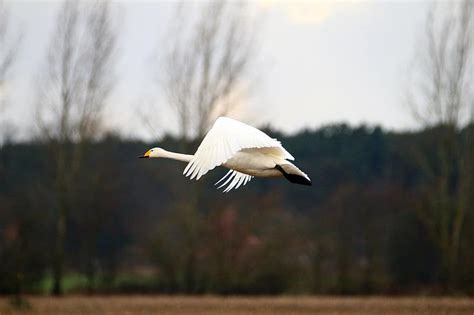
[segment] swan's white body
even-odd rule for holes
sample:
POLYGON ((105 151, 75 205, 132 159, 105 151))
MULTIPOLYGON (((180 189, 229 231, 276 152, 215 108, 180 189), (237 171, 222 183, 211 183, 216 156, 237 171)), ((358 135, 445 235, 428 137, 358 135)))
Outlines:
POLYGON ((154 148, 147 151, 143 157, 154 158, 168 158, 188 162, 183 174, 193 179, 199 179, 209 171, 218 166, 223 166, 231 170, 217 183, 223 182, 219 188, 228 185, 224 191, 226 192, 245 184, 254 177, 285 177, 292 182, 311 186, 310 178, 288 160, 294 160, 293 156, 284 149, 279 141, 270 137, 261 131, 238 121, 225 117, 219 117, 205 137, 194 155, 189 155, 170 152, 160 148, 154 148))
POLYGON ((265 149, 261 148, 255 149, 244 149, 239 151, 226 162, 223 165, 224 167, 246 174, 257 177, 277 177, 282 176, 282 173, 275 168, 276 165, 287 162, 287 161, 279 157, 266 154, 265 149))

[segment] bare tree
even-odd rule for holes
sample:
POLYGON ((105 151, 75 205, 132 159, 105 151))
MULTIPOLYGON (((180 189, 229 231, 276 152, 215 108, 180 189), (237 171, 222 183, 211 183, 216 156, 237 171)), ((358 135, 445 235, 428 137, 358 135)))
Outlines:
POLYGON ((409 101, 415 117, 436 135, 434 154, 432 150, 414 149, 425 179, 422 188, 422 196, 418 210, 420 217, 440 251, 442 263, 440 276, 448 288, 453 286, 456 278, 461 237, 467 210, 472 212, 472 189, 474 182, 472 165, 474 161, 472 129, 474 109, 474 89, 473 85, 474 73, 474 3, 468 0, 459 3, 441 4, 445 6, 449 6, 449 10, 440 10, 434 5, 427 18, 426 31, 417 61, 419 66, 413 87, 409 95, 409 101))
POLYGON ((239 95, 243 88, 255 55, 255 41, 256 31, 251 29, 252 22, 244 5, 222 1, 203 4, 196 17, 191 14, 189 8, 181 5, 177 7, 175 20, 175 24, 170 28, 170 47, 165 52, 164 61, 158 72, 158 78, 160 86, 163 90, 168 103, 176 114, 179 126, 180 136, 184 139, 203 136, 216 116, 227 114, 236 107, 239 95))
POLYGON ((54 164, 55 192, 55 206, 57 210, 55 244, 53 262, 54 294, 61 294, 64 259, 64 246, 68 213, 71 210, 74 198, 74 187, 75 179, 81 170, 86 145, 100 133, 101 117, 105 103, 112 87, 113 79, 112 72, 116 37, 111 21, 109 3, 104 1, 93 3, 79 3, 72 1, 65 1, 57 18, 56 27, 47 59, 45 77, 40 77, 41 81, 39 102, 37 106, 37 120, 41 137, 48 143, 54 164))
MULTIPOLYGON (((202 137, 216 116, 228 114, 236 108, 245 90, 246 85, 250 79, 251 66, 255 60, 255 47, 257 28, 252 28, 256 22, 251 18, 247 9, 242 3, 232 3, 224 1, 214 1, 203 4, 182 4, 177 5, 173 22, 168 29, 169 35, 161 45, 159 52, 162 58, 157 68, 157 82, 162 91, 167 103, 177 119, 182 149, 187 150, 190 139, 202 137)), ((176 202, 172 211, 174 226, 182 231, 181 245, 187 250, 176 252, 176 259, 185 266, 181 277, 183 286, 189 292, 195 293, 199 285, 197 279, 199 272, 196 262, 199 255, 199 244, 196 240, 203 229, 203 216, 197 211, 200 200, 200 187, 197 185, 189 191, 186 202, 176 202)), ((176 266, 170 266, 171 276, 176 270, 176 266)))
MULTIPOLYGON (((11 68, 15 60, 21 39, 21 34, 16 34, 12 33, 8 9, 2 0, 0 0, 0 115, 5 108, 6 100, 6 91, 5 84, 11 68)), ((3 153, 2 148, 4 143, 12 138, 12 131, 14 130, 14 126, 6 121, 0 116, 0 158, 3 153)), ((0 175, 4 170, 0 159, 0 175)))

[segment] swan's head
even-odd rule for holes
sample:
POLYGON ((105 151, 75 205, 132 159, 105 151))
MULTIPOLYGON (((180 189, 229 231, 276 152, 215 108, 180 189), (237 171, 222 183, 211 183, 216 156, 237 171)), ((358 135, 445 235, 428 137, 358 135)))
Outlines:
POLYGON ((158 158, 162 157, 164 152, 166 151, 161 148, 156 147, 147 151, 144 155, 138 157, 141 158, 158 158))

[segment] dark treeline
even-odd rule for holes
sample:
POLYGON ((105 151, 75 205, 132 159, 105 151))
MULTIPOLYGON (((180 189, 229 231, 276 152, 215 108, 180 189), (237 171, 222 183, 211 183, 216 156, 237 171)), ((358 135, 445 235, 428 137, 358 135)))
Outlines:
MULTIPOLYGON (((165 137, 157 144, 123 140, 111 134, 98 142, 85 144, 84 165, 67 194, 70 205, 66 225, 65 282, 78 282, 68 288, 88 292, 146 292, 244 294, 306 293, 323 294, 474 293, 474 214, 471 194, 462 194, 459 184, 467 182, 467 192, 472 191, 472 182, 464 167, 472 164, 471 155, 459 149, 457 156, 438 158, 446 126, 415 132, 395 133, 363 126, 354 128, 341 124, 288 136, 272 132, 296 158, 296 162, 313 180, 313 187, 294 185, 282 179, 270 180, 255 179, 241 189, 224 194, 212 186, 226 171, 222 169, 208 173, 200 182, 190 181, 181 175, 185 165, 166 160, 140 160, 135 158, 153 145, 176 151, 183 147, 196 148, 196 143, 184 145, 172 137, 165 137), (461 219, 458 251, 450 251, 439 236, 450 238, 461 219), (460 207, 464 210, 461 218, 455 215, 460 207)), ((55 193, 54 169, 47 146, 35 142, 24 144, 5 144, 0 151, 0 293, 43 292, 50 289, 54 250, 54 229, 57 207, 55 193)), ((461 148, 469 128, 454 132, 454 147, 461 148)))

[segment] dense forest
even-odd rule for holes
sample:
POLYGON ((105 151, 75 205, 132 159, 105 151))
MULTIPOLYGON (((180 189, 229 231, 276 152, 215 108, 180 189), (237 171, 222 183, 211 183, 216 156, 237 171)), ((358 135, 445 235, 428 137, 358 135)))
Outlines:
MULTIPOLYGON (((52 277, 58 258, 55 253, 58 210, 61 204, 68 205, 66 219, 62 226, 65 236, 63 283, 66 292, 134 292, 248 294, 277 294, 281 293, 336 294, 474 293, 474 214, 471 128, 456 129, 449 126, 438 126, 414 132, 391 132, 375 127, 335 124, 289 136, 270 130, 265 130, 279 139, 296 158, 296 164, 312 178, 313 187, 294 185, 283 179, 254 179, 244 187, 224 194, 213 185, 226 172, 219 168, 205 176, 198 182, 190 180, 181 175, 185 165, 170 160, 144 160, 136 158, 152 146, 192 153, 198 145, 167 136, 155 143, 126 140, 112 134, 95 141, 82 144, 84 161, 80 171, 70 174, 69 183, 59 196, 58 169, 52 144, 34 140, 28 143, 5 143, 0 150, 0 293, 26 292, 39 293, 52 290, 52 277)), ((77 146, 71 142, 65 151, 72 150, 77 146)))

